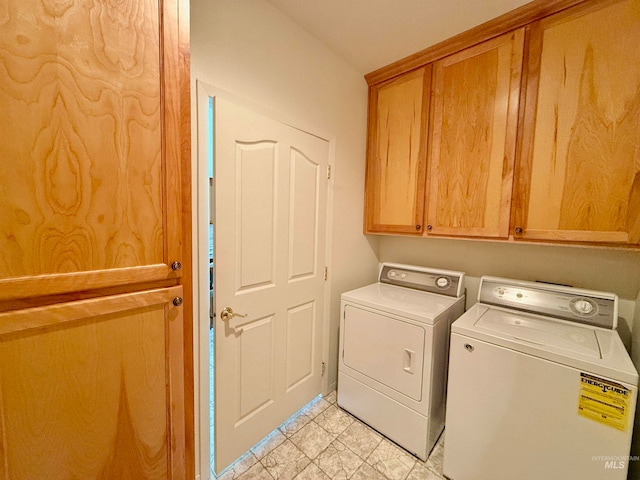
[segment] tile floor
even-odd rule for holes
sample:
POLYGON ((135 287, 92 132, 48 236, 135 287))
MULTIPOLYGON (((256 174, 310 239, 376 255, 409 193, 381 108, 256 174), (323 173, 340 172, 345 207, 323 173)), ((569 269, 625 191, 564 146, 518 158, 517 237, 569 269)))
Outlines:
POLYGON ((337 406, 335 391, 326 397, 316 399, 257 445, 217 478, 223 480, 324 480, 331 479, 348 480, 443 480, 442 469, 444 433, 439 440, 427 461, 423 462, 399 447, 337 406))

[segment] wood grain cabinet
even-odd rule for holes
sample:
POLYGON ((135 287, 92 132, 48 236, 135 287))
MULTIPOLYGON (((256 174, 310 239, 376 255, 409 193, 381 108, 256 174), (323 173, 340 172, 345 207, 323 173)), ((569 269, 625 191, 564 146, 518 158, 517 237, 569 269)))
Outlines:
POLYGON ((512 226, 515 239, 640 245, 640 1, 635 0, 591 2, 544 19, 531 26, 525 114, 522 133, 522 156, 519 168, 512 226))
POLYGON ((187 263, 182 254, 182 207, 180 78, 178 42, 178 0, 158 0, 107 2, 79 1, 58 3, 35 0, 6 0, 0 7, 0 112, 0 301, 178 278, 183 271, 170 268, 174 261, 187 263))
POLYGON ((367 160, 365 210, 365 233, 391 233, 422 234, 424 196, 425 154, 426 130, 428 118, 428 96, 430 89, 431 67, 427 66, 407 73, 398 77, 371 87, 369 97, 368 150, 367 160))
POLYGON ((184 391, 182 365, 182 309, 175 306, 176 298, 182 297, 182 286, 167 288, 0 313, 0 476, 3 480, 64 479, 129 479, 152 480, 184 479, 184 391))
POLYGON ((522 241, 591 244, 639 247, 640 243, 640 0, 538 0, 365 76, 370 85, 369 150, 366 189, 366 232, 473 237, 522 241))
POLYGON ((428 181, 428 194, 425 206, 427 233, 454 236, 508 237, 513 178, 524 36, 524 29, 518 29, 435 62, 432 101, 432 120, 429 134, 428 181))
POLYGON ((55 1, 43 0, 5 0, 0 3, 0 257, 0 480, 17 480, 43 478, 182 480, 194 477, 193 393, 191 293, 191 230, 188 2, 184 0, 55 1))

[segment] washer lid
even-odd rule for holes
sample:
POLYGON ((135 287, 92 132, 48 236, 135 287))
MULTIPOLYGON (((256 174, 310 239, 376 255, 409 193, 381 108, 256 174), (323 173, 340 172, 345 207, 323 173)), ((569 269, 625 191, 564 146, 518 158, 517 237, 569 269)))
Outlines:
POLYGON ((479 340, 577 369, 634 385, 638 385, 638 374, 616 330, 584 325, 540 315, 536 315, 477 303, 454 322, 451 328, 452 333, 479 340))
POLYGON ((458 302, 464 302, 464 297, 457 298, 440 295, 398 286, 380 283, 376 283, 357 289, 342 294, 342 300, 348 302, 370 307, 428 324, 435 324, 439 319, 442 313, 458 302))
POLYGON ((494 309, 489 309, 476 321, 476 326, 501 334, 505 334, 515 339, 541 346, 553 351, 563 351, 571 354, 575 353, 598 359, 602 358, 600 348, 594 330, 576 325, 566 324, 555 321, 518 315, 494 309))

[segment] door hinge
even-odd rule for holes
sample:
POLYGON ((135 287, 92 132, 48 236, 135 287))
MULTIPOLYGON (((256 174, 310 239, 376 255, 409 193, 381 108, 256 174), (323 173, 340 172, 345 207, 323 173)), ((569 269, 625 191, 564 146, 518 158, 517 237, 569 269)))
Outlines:
POLYGON ((325 376, 326 366, 325 362, 322 362, 321 365, 321 376, 325 376))
POLYGON ((331 165, 328 165, 327 168, 327 179, 331 179, 331 165))
POLYGON ((327 281, 328 277, 328 267, 325 266, 324 271, 324 280, 327 281))

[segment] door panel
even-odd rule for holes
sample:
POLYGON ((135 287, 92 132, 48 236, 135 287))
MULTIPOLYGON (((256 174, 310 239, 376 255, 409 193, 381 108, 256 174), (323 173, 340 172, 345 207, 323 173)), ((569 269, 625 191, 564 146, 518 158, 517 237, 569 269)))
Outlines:
POLYGON ((181 207, 180 152, 167 138, 178 138, 179 108, 168 108, 179 97, 175 52, 163 53, 175 45, 175 38, 162 40, 164 32, 173 36, 177 9, 175 0, 100 2, 81 0, 61 4, 31 0, 8 0, 0 31, 0 52, 3 87, 0 91, 0 159, 0 187, 2 206, 0 217, 0 300, 21 298, 178 277, 169 264, 181 258, 181 222, 177 221, 181 207), (162 90, 163 83, 176 88, 162 90))
POLYGON ((182 309, 171 304, 173 299, 182 295, 182 287, 168 288, 22 310, 0 314, 0 461, 3 467, 0 478, 14 480, 83 478, 88 479, 184 479, 184 391, 182 353, 182 309))
POLYGON ((275 390, 274 377, 275 354, 274 349, 274 318, 272 314, 266 317, 257 319, 242 327, 242 331, 235 332, 230 340, 236 344, 234 349, 237 355, 234 362, 238 370, 237 377, 238 378, 236 396, 239 400, 237 406, 240 411, 236 414, 237 424, 241 424, 250 417, 273 403, 275 390))
POLYGON ((251 143, 237 142, 235 163, 236 167, 235 179, 237 187, 238 201, 236 205, 236 223, 238 230, 236 238, 238 244, 235 250, 238 273, 237 293, 255 288, 274 285, 274 252, 276 227, 275 222, 277 151, 275 142, 261 142, 251 143), (256 235, 259 231, 260 241, 256 241, 256 235))
POLYGON ((291 149, 290 184, 290 217, 291 221, 289 235, 289 280, 312 276, 317 273, 317 243, 319 196, 320 169, 318 164, 314 162, 299 151, 291 149))
POLYGON ((286 353, 287 356, 286 385, 287 392, 291 390, 306 379, 313 375, 314 371, 313 364, 315 357, 315 336, 317 320, 316 313, 315 302, 309 302, 309 303, 292 308, 288 310, 287 321, 287 331, 286 336, 287 340, 286 353))
POLYGON ((225 321, 217 314, 215 329, 215 470, 219 472, 254 445, 320 392, 322 324, 323 320, 328 142, 284 124, 216 98, 215 103, 215 177, 216 205, 225 205, 215 211, 216 312, 228 306, 240 315, 225 321))

